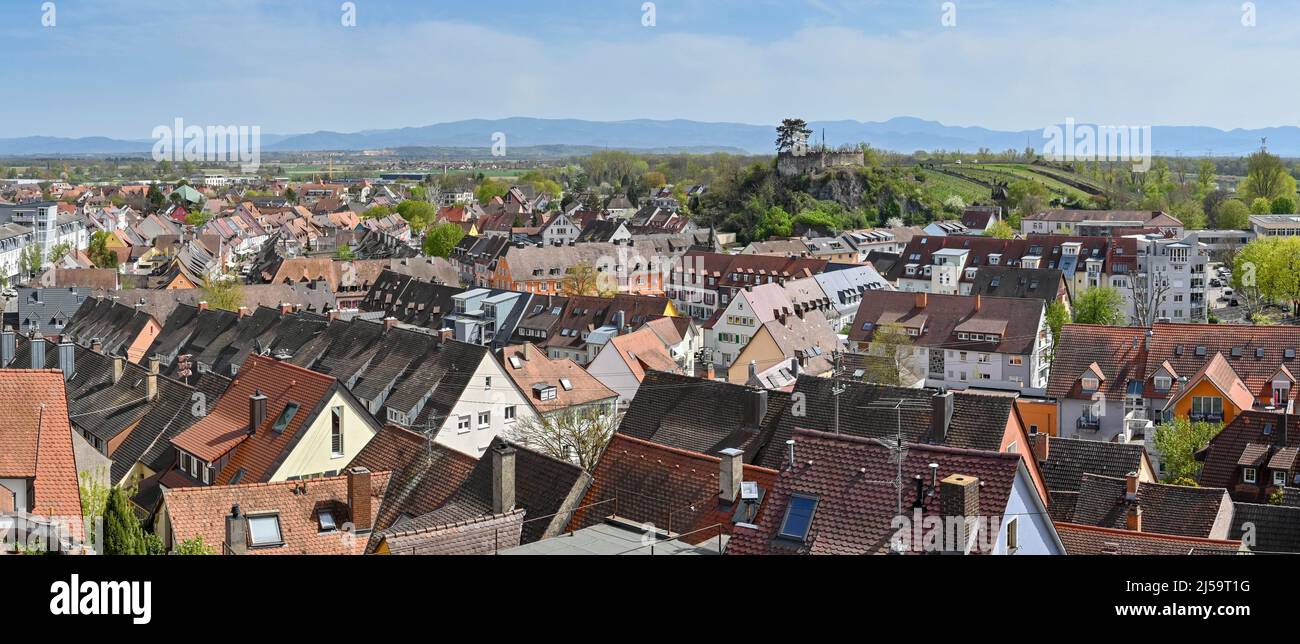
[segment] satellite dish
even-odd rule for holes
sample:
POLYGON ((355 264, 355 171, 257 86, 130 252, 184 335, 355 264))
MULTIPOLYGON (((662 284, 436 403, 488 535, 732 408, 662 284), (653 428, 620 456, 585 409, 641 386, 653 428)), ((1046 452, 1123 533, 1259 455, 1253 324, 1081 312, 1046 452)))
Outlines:
POLYGON ((759 499, 759 493, 758 484, 755 482, 741 482, 741 499, 747 501, 759 499))

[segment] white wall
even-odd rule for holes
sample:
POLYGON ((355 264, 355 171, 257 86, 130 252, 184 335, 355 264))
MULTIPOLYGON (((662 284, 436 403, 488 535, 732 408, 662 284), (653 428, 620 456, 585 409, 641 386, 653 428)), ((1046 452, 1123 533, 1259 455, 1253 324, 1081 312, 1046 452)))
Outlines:
MULTIPOLYGON (((332 471, 342 471, 346 466, 377 433, 378 426, 359 405, 355 405, 343 392, 336 392, 320 412, 299 442, 270 480, 283 481, 291 477, 320 474, 332 471), (332 409, 338 406, 344 407, 343 432, 344 436, 343 455, 336 457, 332 455, 332 409)), ((311 413, 310 409, 300 409, 299 413, 311 413)))
POLYGON ((457 403, 435 439, 439 443, 476 458, 481 457, 497 435, 516 440, 518 423, 533 414, 531 406, 524 394, 514 384, 512 380, 491 354, 485 354, 457 403), (490 421, 487 427, 480 428, 478 421, 479 412, 490 412, 490 421), (458 430, 458 421, 461 416, 468 416, 471 422, 468 431, 458 430), (515 406, 516 420, 508 423, 505 418, 505 408, 515 406), (490 376, 491 388, 486 387, 490 376))
POLYGON ((1006 550, 1006 540, 1009 520, 1014 519, 1017 523, 1017 533, 1018 549, 1012 554, 1023 555, 1066 555, 1053 526, 1023 461, 1019 465, 1015 480, 999 530, 998 544, 994 554, 1008 554, 1006 550))
POLYGON ((619 405, 628 405, 634 397, 639 388, 640 383, 612 343, 607 343, 601 351, 588 367, 588 373, 605 385, 619 394, 619 405))
POLYGON ((30 505, 27 495, 28 481, 25 479, 0 479, 0 485, 7 489, 0 489, 0 494, 8 495, 12 492, 15 496, 15 509, 25 511, 30 505))

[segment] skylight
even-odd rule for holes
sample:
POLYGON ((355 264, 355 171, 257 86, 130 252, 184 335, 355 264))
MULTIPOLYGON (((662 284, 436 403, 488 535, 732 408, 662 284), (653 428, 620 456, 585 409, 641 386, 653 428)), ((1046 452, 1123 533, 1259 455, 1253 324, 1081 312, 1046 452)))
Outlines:
POLYGON ((322 510, 318 513, 318 517, 320 525, 320 530, 323 532, 335 531, 337 527, 333 513, 331 510, 322 510))
POLYGON ((809 531, 816 507, 819 500, 814 496, 792 495, 779 531, 779 536, 804 542, 809 531))
POLYGON ((565 391, 570 391, 574 388, 570 380, 566 378, 561 378, 560 383, 565 391))
POLYGON ((522 365, 521 366, 521 362, 517 356, 510 356, 509 360, 512 367, 516 369, 520 369, 522 365))
POLYGON ((299 408, 299 404, 294 402, 289 402, 277 419, 272 429, 277 433, 282 433, 287 427, 293 419, 299 408))
POLYGON ((258 547, 271 546, 283 544, 278 514, 271 515, 249 516, 248 521, 251 546, 258 547))

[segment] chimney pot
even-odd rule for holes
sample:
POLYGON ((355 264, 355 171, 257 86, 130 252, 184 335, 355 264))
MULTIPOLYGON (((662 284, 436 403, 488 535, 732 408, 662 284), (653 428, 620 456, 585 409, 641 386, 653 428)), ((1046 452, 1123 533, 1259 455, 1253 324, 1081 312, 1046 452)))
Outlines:
POLYGON ((1033 452, 1037 461, 1041 463, 1049 460, 1050 440, 1049 434, 1040 433, 1030 436, 1030 438, 1033 452))
POLYGON ((348 469, 347 474, 348 502, 351 513, 354 533, 367 533, 372 530, 371 483, 371 473, 367 468, 358 466, 348 469))
POLYGON ((397 326, 398 322, 397 318, 391 316, 384 318, 383 323, 385 332, 390 331, 397 326))
POLYGON ((1137 472, 1131 472, 1126 475, 1126 501, 1133 502, 1137 501, 1138 485, 1139 480, 1137 472))
POLYGON ((205 312, 209 310, 209 303, 206 301, 198 301, 198 312, 205 312))
POLYGON ((493 514, 501 514, 512 511, 515 507, 515 465, 516 449, 504 443, 492 449, 492 470, 493 514))
POLYGON ((726 503, 732 503, 737 500, 743 479, 743 460, 744 452, 736 448, 726 448, 721 451, 720 469, 719 476, 720 488, 719 499, 726 503))

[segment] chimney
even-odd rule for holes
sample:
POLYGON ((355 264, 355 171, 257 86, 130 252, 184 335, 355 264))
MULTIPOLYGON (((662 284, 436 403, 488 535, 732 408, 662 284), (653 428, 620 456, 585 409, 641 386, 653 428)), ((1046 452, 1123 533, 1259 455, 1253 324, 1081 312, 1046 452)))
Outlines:
POLYGON ((250 312, 249 308, 245 306, 238 307, 238 315, 241 319, 248 316, 250 312))
POLYGON ((91 342, 90 347, 91 351, 98 353, 103 353, 103 347, 102 342, 100 338, 93 338, 91 342))
POLYGON ((351 513, 354 533, 368 533, 372 530, 371 483, 371 473, 367 468, 358 466, 347 470, 348 503, 351 513))
POLYGON ((234 504, 231 509, 231 513, 226 518, 226 534, 225 539, 228 553, 234 555, 243 555, 247 553, 247 520, 242 514, 239 504, 234 504))
POLYGON ((492 449, 492 485, 493 503, 492 510, 493 514, 502 514, 515 509, 515 463, 516 449, 507 444, 502 444, 492 449))
POLYGON ((982 305, 982 296, 976 293, 974 303, 974 312, 978 313, 981 309, 982 305))
POLYGON ((198 301, 198 312, 205 312, 209 310, 209 303, 206 301, 198 301))
POLYGON ((158 381, 160 361, 156 355, 149 358, 148 365, 148 373, 146 379, 146 396, 147 400, 152 401, 157 398, 158 388, 158 381))
POLYGON ((75 371, 75 345, 65 338, 58 346, 58 365, 60 370, 62 370, 65 382, 71 379, 75 371))
POLYGON ((755 360, 751 360, 748 366, 748 377, 745 385, 752 388, 762 388, 762 382, 758 379, 757 364, 755 360))
POLYGON ((918 292, 915 297, 915 308, 924 309, 928 306, 928 293, 922 292, 918 292))
POLYGON ((327 320, 331 322, 339 320, 339 313, 337 309, 332 309, 326 313, 327 320))
POLYGON ((1128 507, 1126 518, 1127 519, 1126 526, 1129 531, 1142 532, 1142 524, 1141 517, 1142 511, 1139 505, 1133 504, 1128 507))
POLYGON ((31 363, 30 365, 33 370, 45 369, 46 348, 45 347, 46 343, 45 338, 38 333, 33 336, 30 343, 31 363))
POLYGON ((966 553, 974 532, 975 523, 979 516, 979 481, 976 477, 958 474, 953 474, 944 479, 940 484, 940 503, 941 513, 944 518, 957 518, 957 532, 955 545, 962 553, 966 553))
POLYGON ((734 503, 738 498, 743 478, 743 451, 736 448, 725 448, 721 452, 719 479, 719 499, 725 503, 734 503))
POLYGON ((125 356, 118 355, 112 357, 113 366, 112 379, 113 384, 117 384, 122 378, 124 374, 125 364, 126 361, 125 356))
POLYGON ((1037 461, 1041 463, 1049 460, 1049 448, 1050 438, 1048 434, 1040 433, 1030 437, 1033 452, 1037 461))
POLYGON ((1145 334, 1145 347, 1146 351, 1150 351, 1152 347, 1152 344, 1154 333, 1152 329, 1148 329, 1145 334))
POLYGON ((280 305, 280 313, 283 315, 291 315, 294 311, 294 306, 289 303, 282 302, 280 305))
POLYGON ((954 408, 954 398, 952 392, 945 391, 932 396, 931 433, 930 439, 932 443, 942 445, 946 444, 954 408))
POLYGON ((1137 502, 1138 484, 1138 476, 1137 472, 1131 472, 1126 475, 1126 489, 1125 500, 1131 503, 1137 502))
POLYGON ((454 329, 450 328, 443 328, 438 331, 437 336, 440 344, 446 344, 454 340, 454 329))
POLYGON ((750 388, 746 393, 746 406, 744 416, 745 428, 756 428, 760 427, 767 413, 768 397, 768 391, 763 388, 750 388))
POLYGON ((397 318, 391 316, 384 318, 383 323, 385 333, 386 332, 390 331, 397 326, 398 322, 397 318))
POLYGON ((16 352, 16 334, 11 330, 7 328, 2 332, 0 332, 0 368, 8 368, 10 364, 14 361, 16 352))
POLYGON ((255 434, 256 430, 265 421, 267 398, 260 390, 255 390, 255 393, 249 399, 249 420, 250 424, 249 431, 250 435, 255 434))

